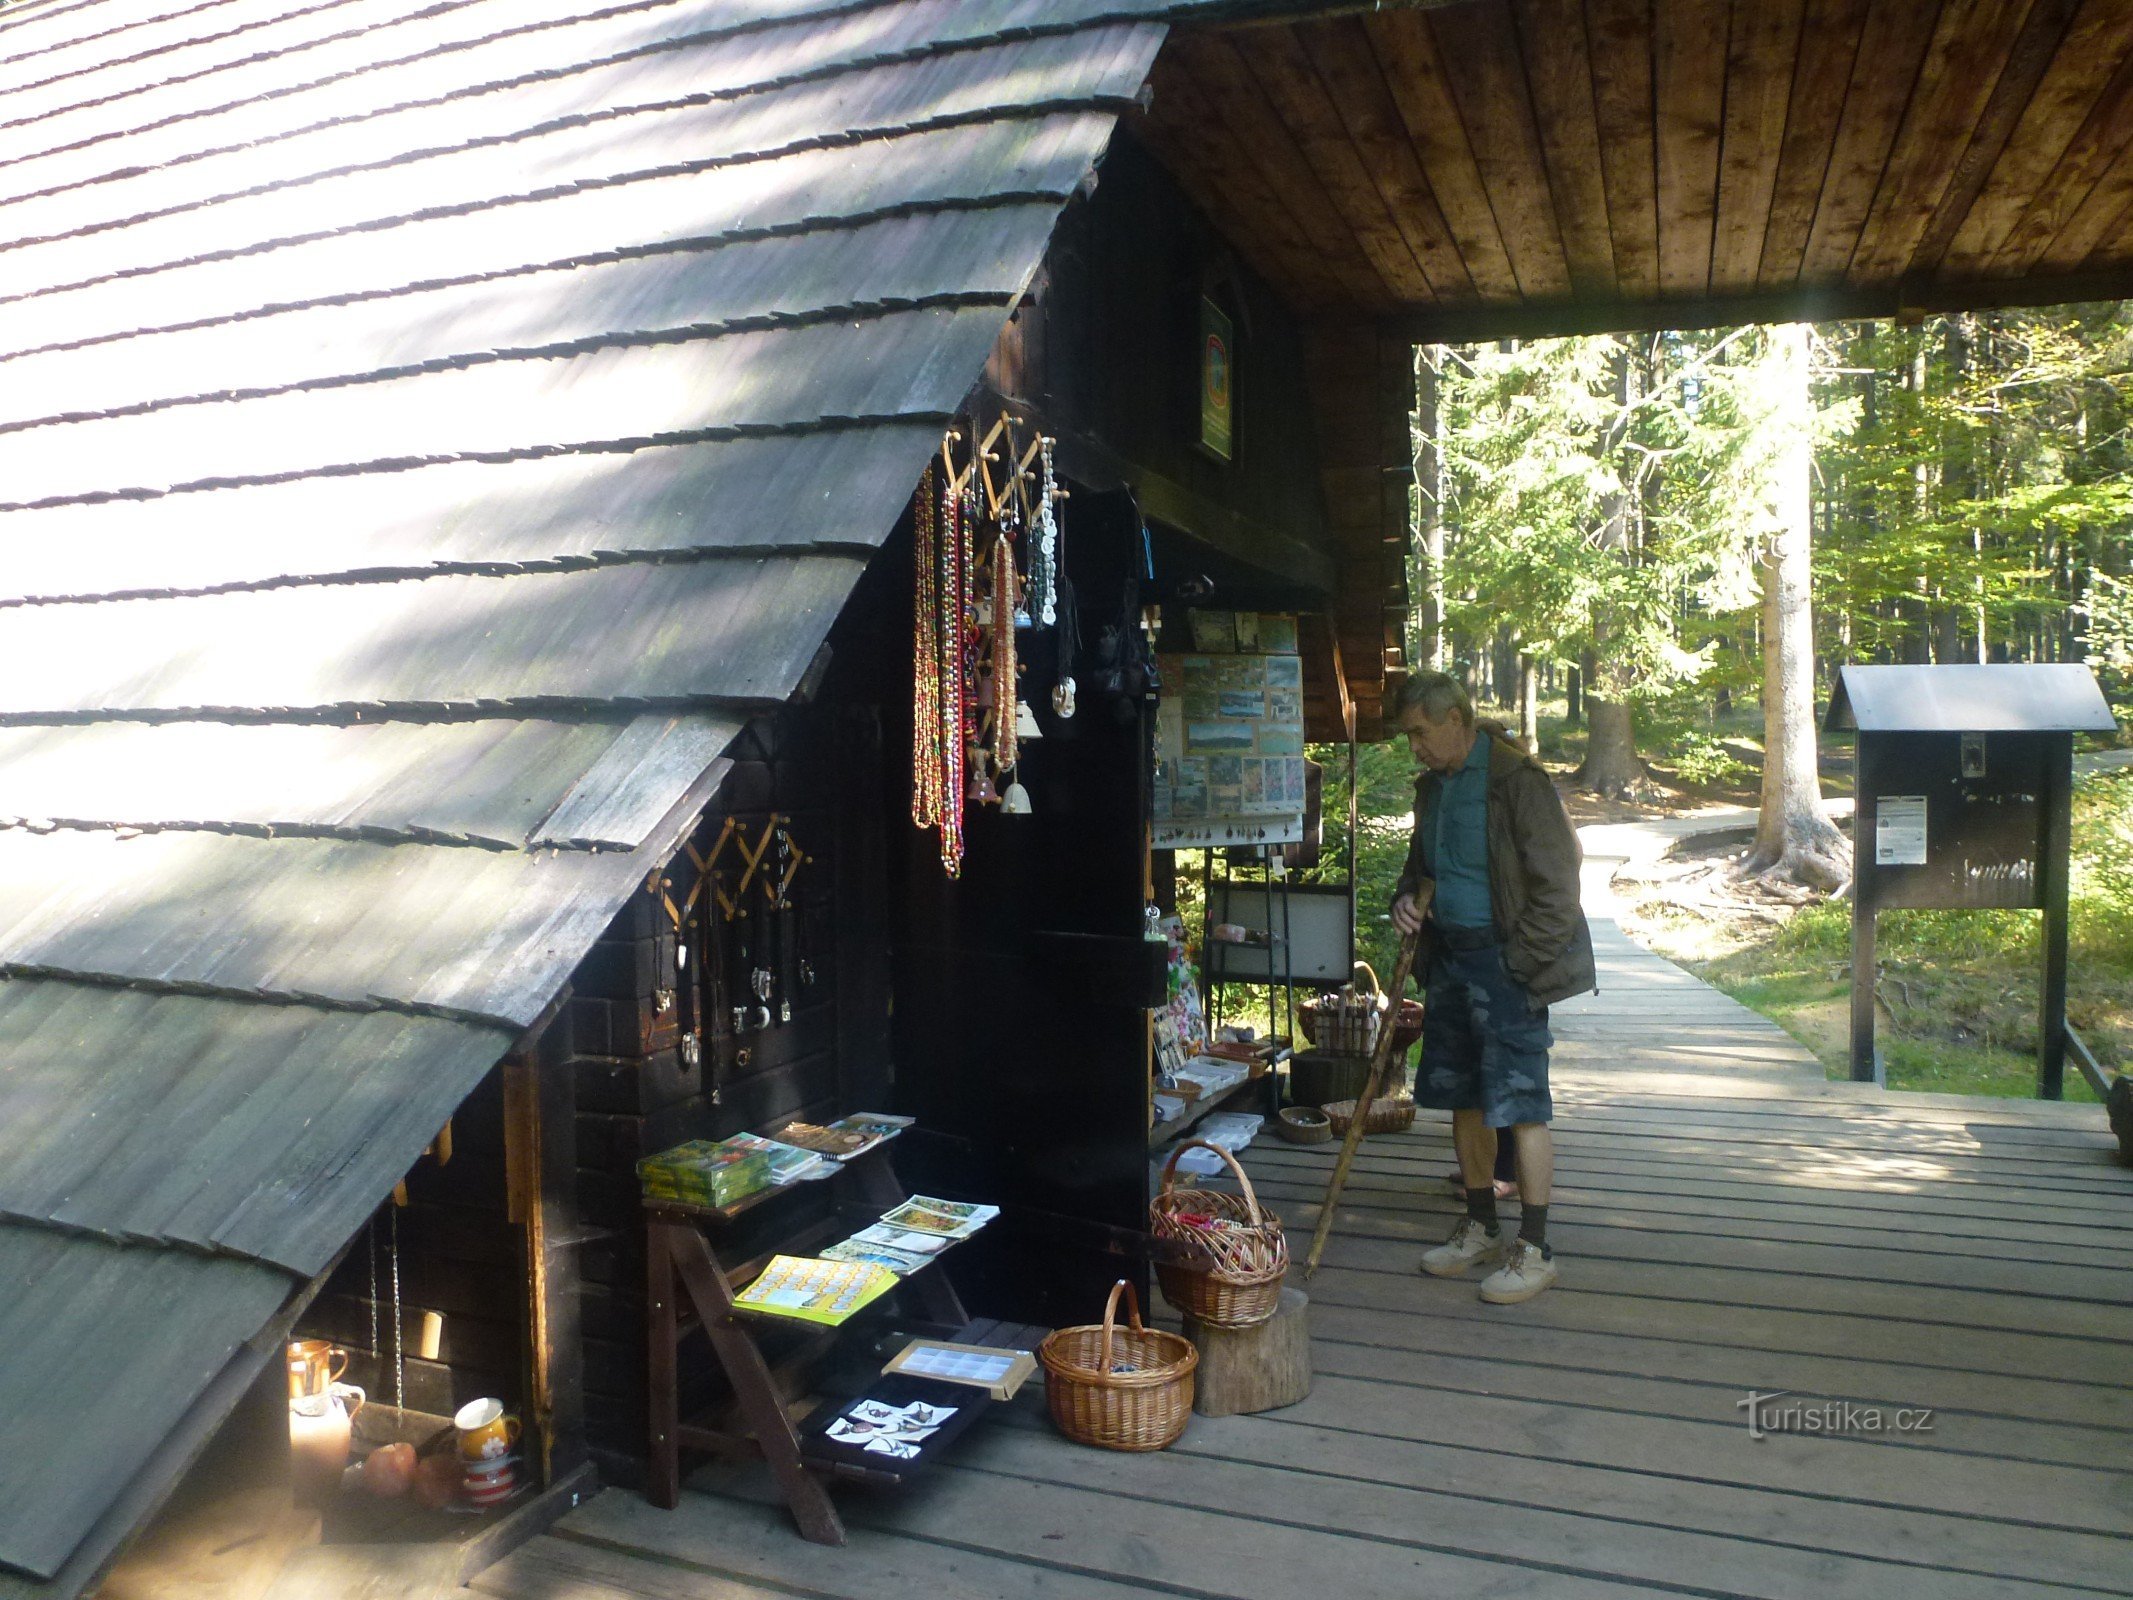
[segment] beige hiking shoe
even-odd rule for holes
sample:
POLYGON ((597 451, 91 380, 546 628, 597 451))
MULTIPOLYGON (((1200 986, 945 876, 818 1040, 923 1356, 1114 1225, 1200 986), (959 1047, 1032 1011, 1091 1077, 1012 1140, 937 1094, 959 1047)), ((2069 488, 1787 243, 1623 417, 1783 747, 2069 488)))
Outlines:
POLYGON ((1521 1238, 1514 1237, 1505 1249, 1501 1267, 1481 1281, 1479 1295, 1483 1301, 1499 1304, 1514 1304, 1529 1300, 1550 1287, 1560 1274, 1557 1264, 1538 1247, 1521 1238))
POLYGON ((1459 1221, 1446 1243, 1425 1253, 1421 1261, 1421 1271, 1436 1276, 1457 1276, 1475 1264, 1496 1257, 1504 1247, 1500 1234, 1493 1234, 1470 1216, 1459 1221))

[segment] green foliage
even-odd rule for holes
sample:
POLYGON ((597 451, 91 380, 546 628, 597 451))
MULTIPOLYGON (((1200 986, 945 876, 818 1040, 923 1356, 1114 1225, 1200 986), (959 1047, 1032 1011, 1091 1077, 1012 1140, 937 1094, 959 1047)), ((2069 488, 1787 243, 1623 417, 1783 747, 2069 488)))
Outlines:
MULTIPOLYGON (((1962 1093, 2025 1094, 2033 1092, 2037 982, 2042 919, 2034 912, 1892 910, 1877 918, 1883 1016, 1879 1034, 1892 1086, 1962 1093)), ((2133 1064, 2133 780, 2133 772, 2084 775, 2076 789, 2071 890, 2069 1016, 2106 1064, 2133 1064)), ((1697 967, 1701 975, 1800 1034, 1839 1076, 1847 1069, 1843 1014, 1849 990, 1850 906, 1827 903, 1800 911, 1764 942, 1697 967)), ((2088 1098, 2086 1090, 2069 1071, 2068 1097, 2088 1098)))
POLYGON ((1447 623, 1455 659, 1482 664, 1505 645, 1567 668, 1596 650, 1613 692, 1637 701, 1646 730, 1663 702, 1683 692, 1751 699, 1761 676, 1756 569, 1771 523, 1771 469, 1798 427, 1813 429, 1817 651, 1824 683, 1839 661, 2093 659, 2115 697, 2133 705, 2133 309, 2110 304, 1932 316, 1911 327, 1872 322, 1823 325, 1814 331, 1813 408, 1804 417, 1773 376, 1770 339, 1760 330, 1588 337, 1453 350, 1442 360, 1446 450, 1447 623))
POLYGON ((1756 771, 1739 758, 1718 739, 1694 730, 1683 730, 1667 743, 1660 757, 1684 783, 1701 788, 1718 788, 1740 784, 1756 771))

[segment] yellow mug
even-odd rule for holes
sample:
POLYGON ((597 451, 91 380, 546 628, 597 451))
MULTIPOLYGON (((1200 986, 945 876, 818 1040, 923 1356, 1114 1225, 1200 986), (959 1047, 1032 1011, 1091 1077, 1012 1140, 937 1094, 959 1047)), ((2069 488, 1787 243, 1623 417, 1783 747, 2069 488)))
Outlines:
POLYGON ((290 1342, 287 1348, 289 1397, 293 1400, 324 1395, 345 1373, 350 1359, 348 1352, 323 1339, 304 1339, 290 1342))
POLYGON ((521 1424, 516 1417, 505 1414, 502 1401, 492 1398, 485 1398, 470 1402, 455 1413, 454 1424, 458 1432, 459 1453, 464 1461, 477 1462, 503 1457, 520 1436, 521 1424))

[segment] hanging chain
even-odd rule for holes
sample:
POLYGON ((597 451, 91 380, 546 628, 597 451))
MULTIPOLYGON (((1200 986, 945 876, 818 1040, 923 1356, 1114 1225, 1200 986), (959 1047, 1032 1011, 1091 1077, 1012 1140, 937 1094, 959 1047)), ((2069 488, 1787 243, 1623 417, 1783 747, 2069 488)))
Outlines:
POLYGON ((1056 624, 1060 549, 1060 528, 1056 512, 1056 481, 1053 459, 1053 438, 1040 435, 1039 443, 1041 475, 1033 545, 1029 562, 1030 570, 1028 606, 1037 625, 1049 627, 1056 624))
POLYGON ((394 1356, 394 1403, 396 1424, 404 1418, 404 1344, 400 1253, 398 1222, 399 1207, 395 1203, 390 1210, 390 1255, 394 1356))
POLYGON ((366 1227, 366 1254, 369 1283, 369 1348, 376 1372, 371 1381, 376 1384, 382 1375, 383 1350, 380 1340, 380 1324, 378 1292, 377 1244, 374 1212, 366 1227))

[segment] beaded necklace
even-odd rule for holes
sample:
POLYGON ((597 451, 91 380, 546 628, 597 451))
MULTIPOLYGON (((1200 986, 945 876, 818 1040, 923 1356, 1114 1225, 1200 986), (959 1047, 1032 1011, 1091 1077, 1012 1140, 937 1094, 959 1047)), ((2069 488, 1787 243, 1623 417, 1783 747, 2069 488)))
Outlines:
POLYGON ((937 572, 941 615, 939 634, 940 682, 936 723, 942 766, 939 817, 941 861, 949 878, 959 877, 964 851, 966 702, 972 590, 968 543, 970 493, 967 482, 960 492, 952 482, 944 487, 937 572))
POLYGON ((1035 529, 1036 536, 1030 558, 1030 595, 1028 603, 1035 622, 1041 626, 1052 626, 1057 620, 1057 607, 1060 531, 1055 508, 1057 497, 1052 438, 1040 435, 1041 482, 1035 529))
POLYGON ((911 814, 914 825, 923 830, 938 825, 942 811, 943 770, 940 746, 941 694, 940 596, 938 587, 939 539, 935 514, 935 473, 929 463, 914 497, 914 596, 913 789, 911 814))
POLYGON ((993 719, 995 768, 1002 773, 1016 766, 1018 758, 1018 731, 1015 723, 1018 699, 1015 614, 1018 585, 1012 542, 1004 529, 994 541, 992 556, 993 719))

